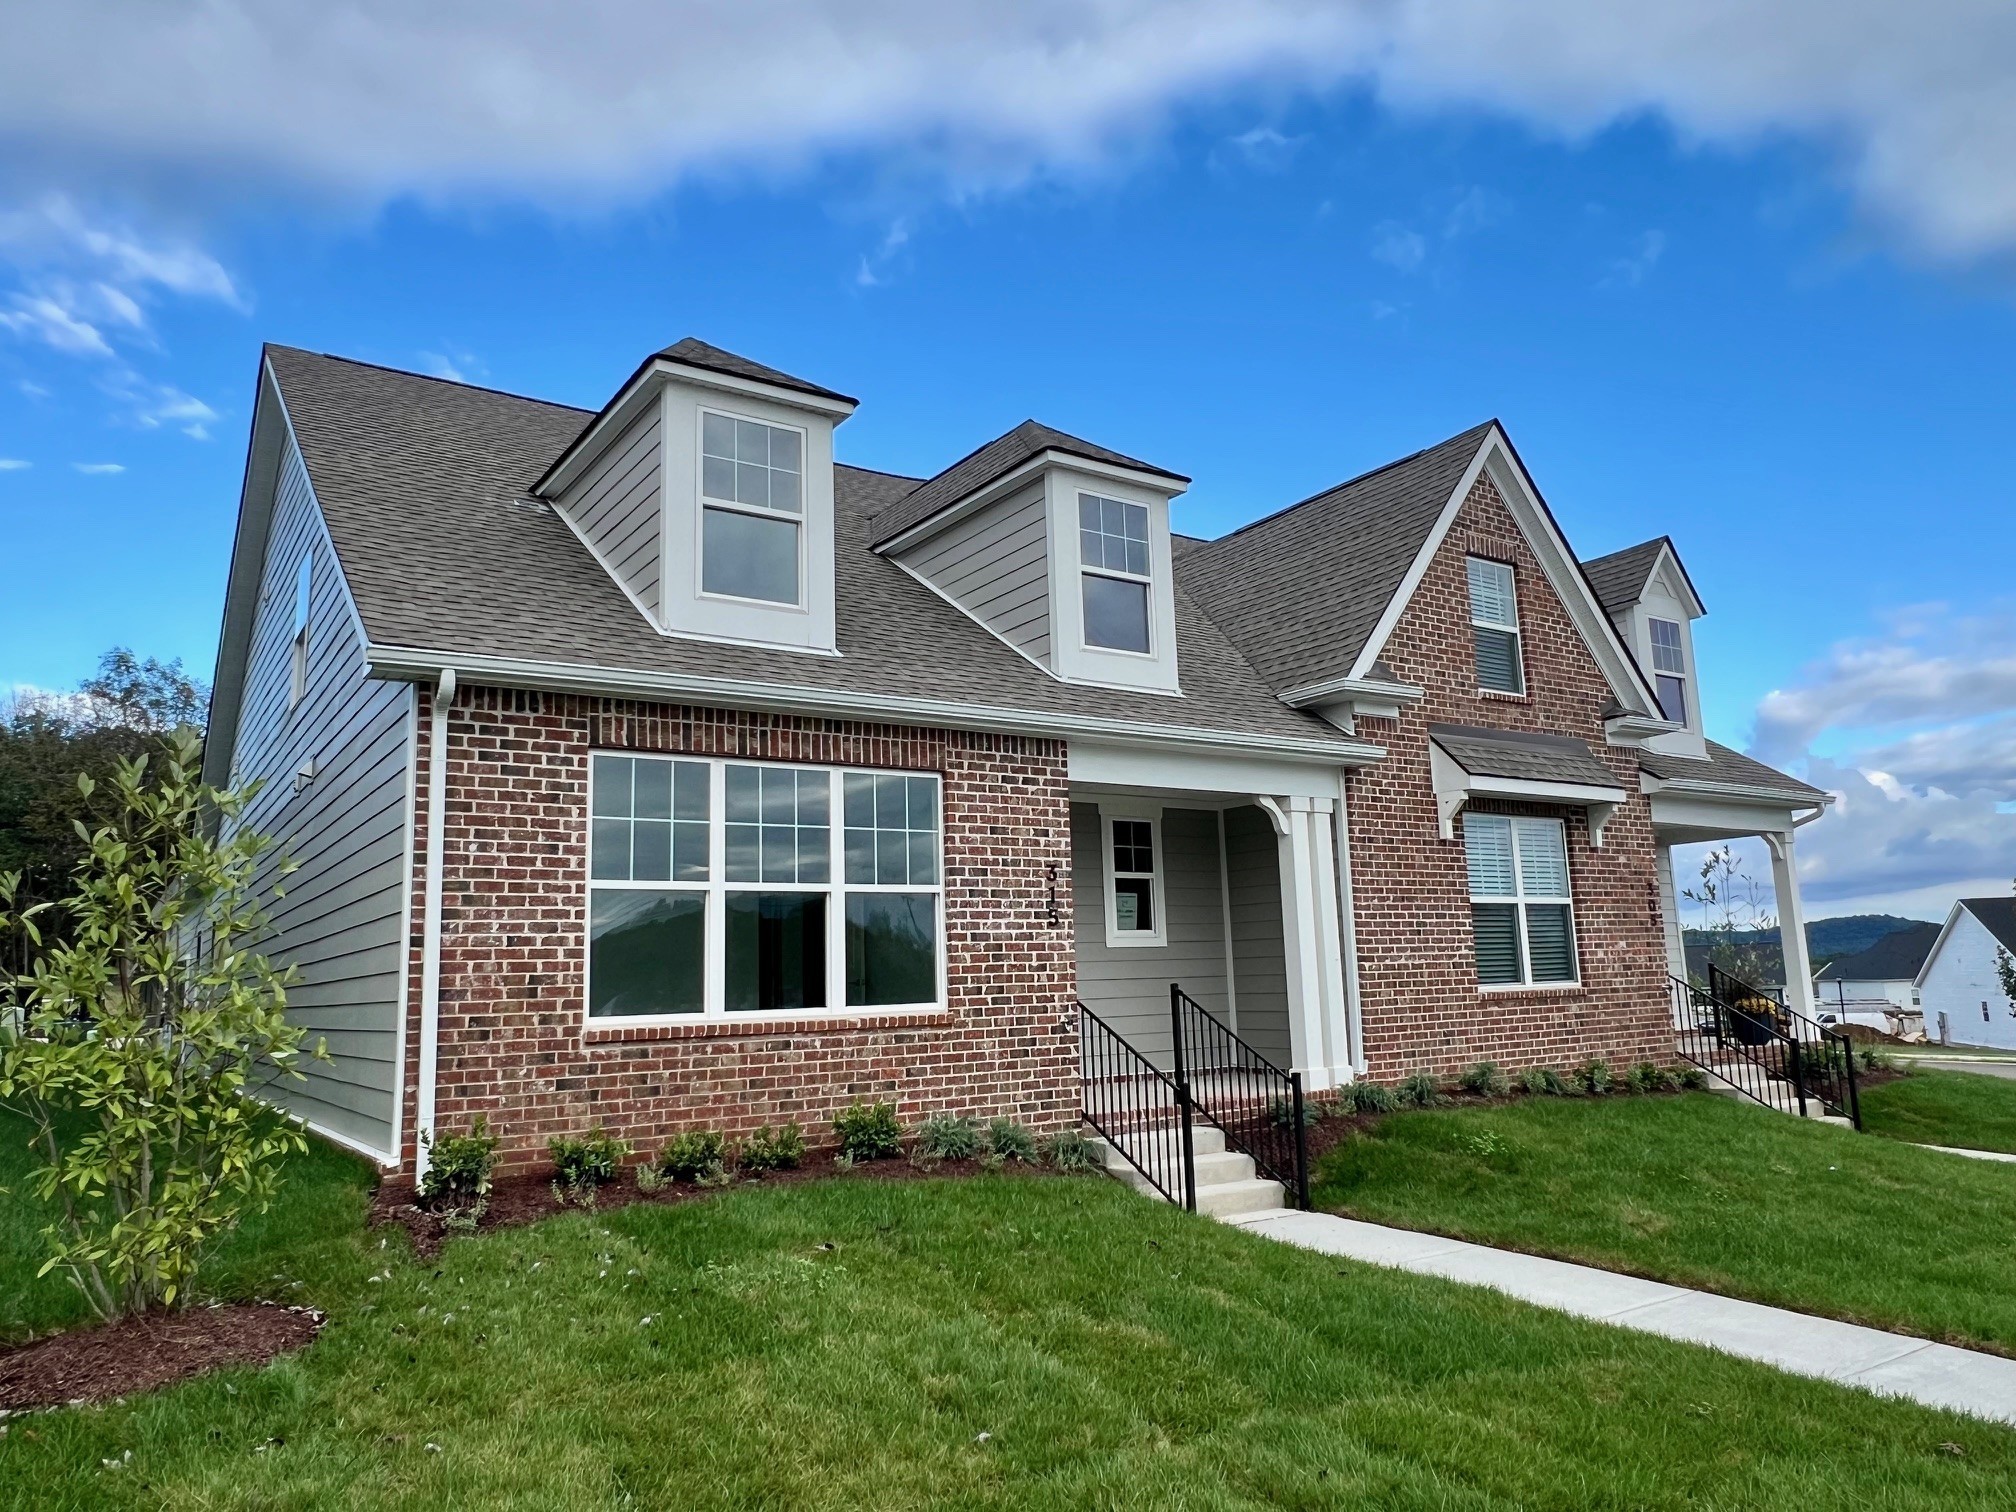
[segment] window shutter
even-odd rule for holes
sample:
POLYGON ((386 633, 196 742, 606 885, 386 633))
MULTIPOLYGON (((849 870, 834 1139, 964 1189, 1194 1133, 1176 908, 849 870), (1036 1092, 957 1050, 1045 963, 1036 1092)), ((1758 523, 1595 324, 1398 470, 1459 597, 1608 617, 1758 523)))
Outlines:
POLYGON ((1509 897, 1517 893, 1513 861, 1511 820, 1505 816, 1465 813, 1463 820, 1471 897, 1509 897))
POLYGON ((1473 904, 1473 921, 1479 982, 1486 985, 1516 984, 1522 981, 1516 904, 1473 904))
POLYGON ((1548 819, 1520 819, 1516 822, 1522 895, 1535 897, 1564 898, 1569 896, 1569 880, 1562 826, 1559 821, 1548 819))
POLYGON ((1568 906, 1555 904, 1529 904, 1527 908, 1527 937, 1531 958, 1532 980, 1537 983, 1568 982, 1577 977, 1570 910, 1568 906))

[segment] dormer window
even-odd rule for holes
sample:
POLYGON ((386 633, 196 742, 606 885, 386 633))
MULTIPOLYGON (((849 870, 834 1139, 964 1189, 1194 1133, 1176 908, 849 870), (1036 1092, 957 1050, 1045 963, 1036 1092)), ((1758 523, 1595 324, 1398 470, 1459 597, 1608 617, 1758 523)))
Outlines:
POLYGON ((1466 560, 1478 686, 1481 690, 1518 695, 1525 691, 1513 567, 1508 564, 1472 556, 1466 560))
POLYGON ((1088 647, 1142 654, 1151 654, 1149 511, 1144 505, 1082 492, 1078 495, 1084 641, 1088 647))
POLYGON ((1678 622, 1654 617, 1648 617, 1657 695, 1662 713, 1671 722, 1685 724, 1688 720, 1688 711, 1685 672, 1686 668, 1682 628, 1678 622))
POLYGON ((795 606, 801 603, 802 556, 801 521, 804 504, 804 434, 797 430, 710 411, 701 411, 702 592, 708 595, 795 606))

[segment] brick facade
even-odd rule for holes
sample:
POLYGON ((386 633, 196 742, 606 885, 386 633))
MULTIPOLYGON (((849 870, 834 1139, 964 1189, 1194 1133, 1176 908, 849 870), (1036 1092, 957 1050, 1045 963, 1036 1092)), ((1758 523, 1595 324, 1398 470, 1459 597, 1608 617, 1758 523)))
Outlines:
POLYGON ((1360 734, 1388 748, 1385 761, 1349 774, 1350 831, 1365 1045, 1372 1079, 1386 1081, 1422 1070, 1443 1077, 1485 1058, 1511 1068, 1540 1065, 1564 1068, 1601 1055, 1618 1068, 1642 1060, 1672 1062, 1664 947, 1650 815, 1634 752, 1607 745, 1601 714, 1612 692, 1488 475, 1478 480, 1382 652, 1400 681, 1424 688, 1425 697, 1394 720, 1361 719, 1360 734), (1452 841, 1439 839, 1426 732, 1432 722, 1571 735, 1586 741, 1631 796, 1606 825, 1603 848, 1592 848, 1582 809, 1479 801, 1478 808, 1565 819, 1581 980, 1577 986, 1483 991, 1477 983, 1461 822, 1452 841), (1472 554, 1515 566, 1527 693, 1516 697, 1479 692, 1474 666, 1465 557, 1472 554))
MULTIPOLYGON (((459 1130, 480 1112, 500 1136, 505 1167, 542 1163, 547 1139, 600 1123, 641 1149, 654 1149, 671 1131, 706 1126, 734 1136, 795 1118, 814 1142, 829 1138, 832 1114, 855 1099, 893 1099, 906 1123, 936 1112, 1014 1116, 1043 1133, 1075 1120, 1077 1063, 1067 776, 1062 742, 475 688, 463 690, 450 715, 436 1125, 459 1130), (811 1015, 756 1024, 703 1021, 657 1028, 585 1021, 588 758, 596 748, 936 771, 942 779, 947 1003, 925 1015, 811 1015)), ((423 689, 416 808, 405 1128, 415 1130, 430 719, 423 689)), ((414 1159, 411 1131, 401 1160, 414 1159)))

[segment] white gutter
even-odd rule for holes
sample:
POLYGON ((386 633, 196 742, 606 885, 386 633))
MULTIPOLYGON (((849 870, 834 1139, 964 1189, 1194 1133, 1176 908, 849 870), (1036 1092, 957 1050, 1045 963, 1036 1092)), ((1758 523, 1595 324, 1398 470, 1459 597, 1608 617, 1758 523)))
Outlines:
POLYGON ((1278 696, 1282 703, 1299 708, 1314 704, 1349 701, 1401 704, 1416 703, 1425 696, 1425 690, 1418 686, 1374 679, 1342 677, 1289 690, 1278 696))
POLYGON ((425 1175, 429 1164, 429 1144, 434 1134, 438 1053, 444 865, 446 781, 449 716, 458 680, 453 667, 441 666, 438 672, 431 701, 428 764, 428 805, 423 917, 423 949, 421 1010, 416 1124, 416 1180, 425 1175))
POLYGON ((1357 740, 1280 736, 966 704, 690 674, 650 672, 376 645, 365 648, 372 676, 425 682, 452 666, 464 680, 506 687, 646 700, 690 702, 841 719, 881 719, 913 726, 946 727, 1054 739, 1094 737, 1121 744, 1356 766, 1379 761, 1387 754, 1383 746, 1357 740))

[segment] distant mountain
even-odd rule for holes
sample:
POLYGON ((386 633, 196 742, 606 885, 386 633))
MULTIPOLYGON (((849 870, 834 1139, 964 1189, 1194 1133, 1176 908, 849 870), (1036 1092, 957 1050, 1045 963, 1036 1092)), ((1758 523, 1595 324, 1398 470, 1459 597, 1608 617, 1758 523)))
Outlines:
MULTIPOLYGON (((1865 914, 1808 921, 1806 929, 1808 950, 1815 971, 1830 960, 1864 951, 1891 933, 1918 925, 1921 921, 1885 914, 1865 914)), ((1783 978, 1780 932, 1774 928, 1768 930, 1736 931, 1728 939, 1739 946, 1755 947, 1762 965, 1758 972, 1771 980, 1757 985, 1781 985, 1783 978)), ((1719 938, 1710 931, 1690 928, 1683 931, 1691 972, 1704 970, 1708 948, 1719 938)))

